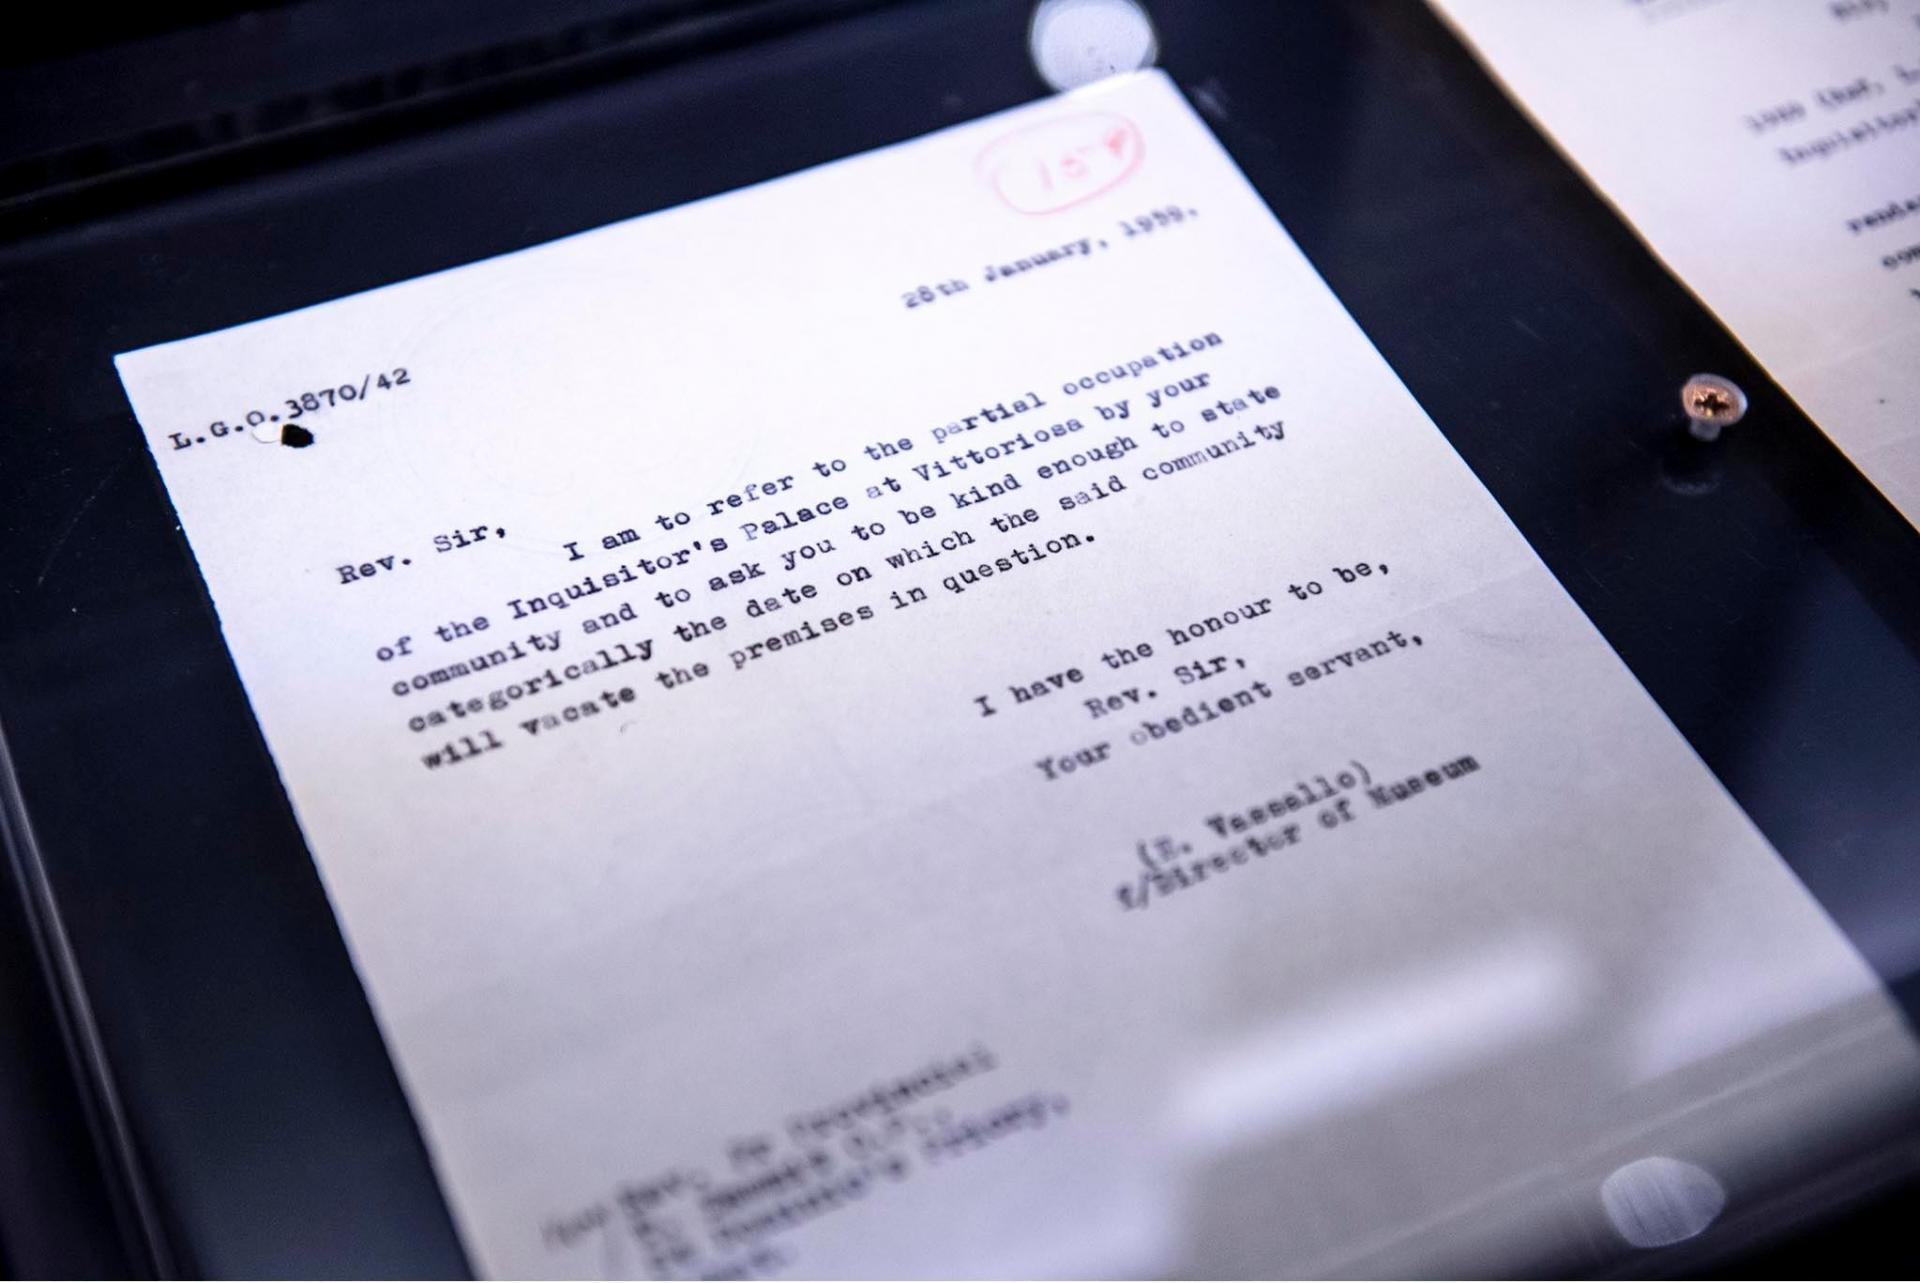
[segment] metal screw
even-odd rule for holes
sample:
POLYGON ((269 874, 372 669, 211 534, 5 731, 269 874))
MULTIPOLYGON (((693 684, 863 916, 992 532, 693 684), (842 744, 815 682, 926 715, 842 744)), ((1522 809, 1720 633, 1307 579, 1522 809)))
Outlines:
POLYGON ((1748 407, 1747 397, 1740 387, 1724 377, 1703 373, 1689 377, 1681 389, 1681 402, 1688 419, 1689 432, 1697 440, 1708 442, 1715 440, 1724 428, 1740 421, 1748 407))

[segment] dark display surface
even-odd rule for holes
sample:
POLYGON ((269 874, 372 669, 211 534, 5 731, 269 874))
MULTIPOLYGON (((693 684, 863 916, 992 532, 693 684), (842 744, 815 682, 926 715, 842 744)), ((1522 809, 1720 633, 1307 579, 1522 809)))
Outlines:
MULTIPOLYGON (((1025 3, 757 6, 767 20, 384 112, 0 209, 0 721, 32 832, 21 880, 52 892, 124 1114, 133 1163, 115 1193, 132 1228, 149 1212, 148 1248, 130 1247, 129 1267, 223 1274, 455 1274, 467 1269, 400 1090, 110 359, 114 353, 253 319, 703 197, 1017 104, 1046 92, 1027 58, 1025 3)), ((1420 6, 1382 3, 1156 5, 1161 59, 1367 334, 1602 633, 1913 1015, 1920 998, 1920 738, 1920 539, 1631 236, 1420 6), (1732 376, 1753 400, 1747 420, 1712 448, 1684 441, 1676 390, 1697 369, 1732 376)), ((18 1024, 46 1028, 25 996, 18 1024)), ((76 1243, 72 1268, 100 1268, 76 1243)))

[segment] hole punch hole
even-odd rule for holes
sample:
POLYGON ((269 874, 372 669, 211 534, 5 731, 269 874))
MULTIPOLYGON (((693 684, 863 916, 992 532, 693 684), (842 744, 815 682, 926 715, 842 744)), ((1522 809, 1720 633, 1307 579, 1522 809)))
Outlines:
POLYGON ((281 444, 298 449, 313 445, 316 437, 307 429, 295 424, 286 424, 280 430, 278 437, 281 444))

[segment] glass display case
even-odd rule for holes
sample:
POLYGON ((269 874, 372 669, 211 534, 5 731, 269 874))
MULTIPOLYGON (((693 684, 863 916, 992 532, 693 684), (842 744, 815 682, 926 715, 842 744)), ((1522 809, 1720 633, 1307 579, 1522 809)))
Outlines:
MULTIPOLYGON (((0 949, 0 1246, 23 1275, 1694 1273, 1820 1264, 1853 1271, 1911 1190, 1920 914, 1920 536, 1751 337, 1531 121, 1439 12, 1409 3, 633 2, 226 8, 24 55, 0 72, 0 820, 8 859, 0 949)), ((1911 328, 1879 368, 1920 369, 1911 328)), ((1920 178, 1878 169, 1893 203, 1920 178)))

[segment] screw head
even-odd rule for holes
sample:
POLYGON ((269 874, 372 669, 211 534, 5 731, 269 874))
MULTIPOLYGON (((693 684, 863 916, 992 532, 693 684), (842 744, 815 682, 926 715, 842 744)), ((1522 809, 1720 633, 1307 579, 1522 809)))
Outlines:
POLYGON ((1724 428, 1740 421, 1746 412, 1748 404, 1744 391, 1730 380, 1718 375, 1702 373, 1688 377, 1681 390, 1681 403, 1689 422, 1689 432, 1698 439, 1708 441, 1715 439, 1724 428))

